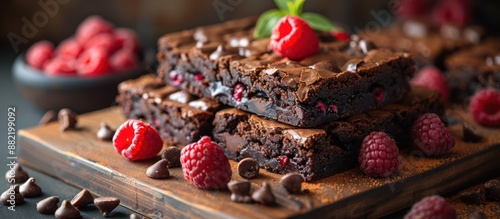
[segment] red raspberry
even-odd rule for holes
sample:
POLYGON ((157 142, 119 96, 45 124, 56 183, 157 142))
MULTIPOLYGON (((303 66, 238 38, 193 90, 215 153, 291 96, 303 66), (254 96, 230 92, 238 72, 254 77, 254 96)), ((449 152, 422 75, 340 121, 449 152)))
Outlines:
POLYGON ((148 124, 143 122, 139 120, 127 120, 117 129, 113 137, 113 145, 116 151, 121 155, 127 159, 132 161, 137 160, 142 160, 151 158, 155 156, 161 150, 163 146, 163 142, 157 131, 148 124))
POLYGON ((446 102, 448 98, 449 94, 449 87, 443 75, 440 70, 433 66, 429 66, 420 70, 414 78, 410 80, 410 83, 414 85, 418 85, 426 87, 430 89, 439 91, 441 94, 441 98, 443 102, 446 102))
POLYGON ((48 75, 58 76, 69 75, 75 75, 76 73, 76 61, 77 60, 62 56, 60 58, 59 56, 49 61, 48 62, 44 67, 44 72, 48 75))
POLYGON ((348 33, 341 31, 337 30, 333 30, 335 31, 332 31, 332 35, 336 40, 341 41, 346 41, 350 40, 350 35, 348 33))
POLYGON ((77 27, 76 34, 76 38, 78 42, 82 45, 84 45, 93 37, 100 33, 112 33, 113 31, 113 27, 110 23, 103 19, 99 16, 94 15, 87 18, 77 27))
POLYGON ((26 56, 26 61, 30 66, 41 70, 46 63, 53 57, 54 53, 54 47, 52 43, 48 41, 40 41, 31 46, 28 50, 26 56))
POLYGON ((473 119, 478 123, 483 125, 492 126, 496 126, 500 125, 500 91, 493 88, 485 88, 475 93, 471 98, 469 106, 469 111, 473 119))
POLYGON ((232 172, 228 159, 220 147, 215 142, 211 141, 210 137, 204 136, 197 142, 188 145, 182 149, 180 158, 184 175, 185 178, 190 181, 196 186, 203 189, 222 189, 226 187, 228 182, 231 180, 232 172))
POLYGON ((433 195, 424 198, 418 202, 413 205, 411 209, 404 217, 404 219, 430 218, 450 219, 454 219, 457 217, 455 209, 451 206, 441 197, 437 195, 433 195))
POLYGON ((111 56, 110 60, 110 64, 114 72, 122 72, 128 70, 137 66, 138 62, 136 55, 132 50, 128 49, 120 49, 111 56))
POLYGON ((57 57, 58 56, 62 56, 70 58, 75 59, 80 55, 83 50, 82 46, 75 40, 77 39, 70 38, 61 42, 56 50, 57 57))
POLYGON ((309 56, 315 53, 319 50, 319 40, 314 31, 304 20, 298 17, 294 16, 286 16, 281 18, 277 24, 274 28, 272 32, 270 46, 273 50, 273 51, 282 56, 288 58, 292 60, 300 60, 309 56))
POLYGON ((365 137, 362 144, 358 159, 360 166, 361 170, 367 175, 373 177, 385 177, 389 175, 395 171, 399 165, 399 151, 395 141, 389 136, 383 132, 373 132, 365 137))
POLYGON ((116 42, 118 46, 118 48, 125 48, 130 49, 135 52, 139 52, 140 46, 140 44, 138 38, 136 34, 133 30, 126 28, 118 28, 114 30, 113 34, 116 42))
POLYGON ((440 119, 439 116, 433 113, 427 113, 418 117, 413 124, 411 132, 412 140, 413 145, 423 151, 426 155, 430 156, 443 155, 449 152, 454 146, 455 142, 454 138, 447 127, 445 125, 440 119))
POLYGON ((243 84, 239 83, 237 84, 236 84, 234 89, 233 92, 233 96, 236 101, 239 102, 241 101, 243 96, 243 92, 245 91, 245 86, 243 84))
POLYGON ((432 14, 432 18, 435 23, 439 26, 449 23, 461 26, 464 26, 470 23, 472 15, 472 2, 469 0, 443 0, 435 9, 432 14))
POLYGON ((396 14, 400 15, 403 17, 419 17, 426 14, 428 12, 429 8, 429 0, 401 0, 399 6, 396 11, 396 14))
POLYGON ((111 68, 106 51, 100 48, 91 48, 84 51, 80 56, 77 61, 77 69, 79 74, 83 76, 94 76, 101 75, 106 73, 111 72, 111 68))
POLYGON ((100 33, 89 39, 85 45, 85 49, 94 48, 96 48, 95 47, 104 49, 107 53, 109 55, 113 54, 119 47, 118 43, 115 39, 113 35, 108 33, 100 33))

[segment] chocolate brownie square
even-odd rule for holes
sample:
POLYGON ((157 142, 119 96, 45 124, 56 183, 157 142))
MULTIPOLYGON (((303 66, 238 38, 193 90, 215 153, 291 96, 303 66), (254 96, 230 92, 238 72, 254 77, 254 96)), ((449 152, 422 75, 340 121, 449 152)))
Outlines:
POLYGON ((450 88, 450 93, 455 94, 450 97, 450 101, 456 103, 467 104, 470 96, 480 89, 491 87, 500 89, 500 39, 496 38, 492 38, 472 47, 461 50, 448 58, 447 58, 445 63, 448 70, 447 74, 447 78, 450 88))
POLYGON ((158 40, 159 50, 157 56, 159 62, 158 75, 167 83, 195 95, 208 98, 236 108, 288 124, 301 127, 313 127, 324 123, 382 107, 401 99, 409 90, 408 78, 412 76, 415 70, 413 58, 408 54, 377 48, 368 41, 355 37, 350 41, 336 41, 331 37, 321 35, 320 51, 316 54, 299 61, 294 61, 281 57, 269 49, 269 38, 255 39, 253 35, 256 18, 247 18, 165 35, 158 40))
POLYGON ((368 30, 360 32, 360 35, 374 42, 378 47, 389 48, 395 51, 403 51, 411 53, 414 57, 418 68, 428 65, 434 65, 440 68, 444 67, 444 61, 445 57, 461 48, 467 47, 479 43, 484 36, 484 30, 479 26, 470 26, 462 27, 450 24, 446 24, 440 27, 436 27, 426 20, 418 19, 408 19, 399 20, 388 27, 384 29, 375 31, 368 30))
POLYGON ((194 141, 205 135, 211 135, 212 131, 212 121, 214 117, 214 113, 221 108, 221 105, 205 98, 199 98, 171 86, 167 85, 160 81, 153 75, 146 75, 139 78, 122 82, 119 86, 119 93, 117 100, 125 117, 131 119, 141 119, 145 120, 158 130, 167 145, 177 145, 184 146, 194 141))
POLYGON ((420 115, 429 112, 433 112, 443 116, 444 111, 438 92, 415 86, 409 94, 401 101, 376 110, 370 111, 337 121, 333 121, 314 128, 302 128, 292 126, 268 119, 234 108, 225 109, 216 113, 214 121, 214 137, 230 159, 239 160, 248 157, 256 159, 263 168, 276 173, 284 174, 292 172, 297 172, 303 175, 307 181, 311 181, 326 177, 353 167, 357 164, 357 158, 363 138, 374 131, 384 131, 395 138, 399 147, 410 145, 409 133, 414 120, 420 115))

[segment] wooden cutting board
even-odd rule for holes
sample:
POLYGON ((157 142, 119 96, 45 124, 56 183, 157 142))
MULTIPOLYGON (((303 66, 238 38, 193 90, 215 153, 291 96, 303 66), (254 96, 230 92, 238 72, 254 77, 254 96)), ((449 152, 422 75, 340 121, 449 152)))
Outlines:
MULTIPOLYGON (((157 161, 159 157, 146 161, 134 162, 128 161, 115 152, 111 142, 98 141, 96 134, 101 122, 105 121, 115 128, 125 121, 118 108, 110 108, 79 116, 78 129, 60 133, 58 122, 19 131, 19 161, 24 164, 76 186, 87 189, 99 196, 115 196, 120 198, 122 205, 152 218, 270 218, 353 218, 364 217, 377 218, 408 207, 425 196, 432 194, 443 194, 466 186, 499 172, 500 144, 500 129, 481 127, 477 126, 478 131, 485 137, 480 143, 466 143, 461 140, 462 127, 459 123, 449 126, 456 139, 456 144, 451 154, 438 158, 426 158, 420 152, 409 147, 401 151, 401 165, 397 173, 387 178, 371 178, 366 176, 357 168, 317 181, 303 184, 304 192, 298 195, 289 195, 278 182, 281 176, 264 171, 255 179, 251 180, 253 189, 260 187, 263 181, 270 182, 278 203, 273 206, 265 206, 257 204, 243 204, 230 201, 230 191, 199 190, 183 178, 181 167, 170 169, 171 178, 162 180, 149 179, 145 174, 147 167, 157 161)), ((467 114, 460 110, 454 110, 454 115, 469 121, 467 114)), ((231 161, 233 172, 233 179, 243 179, 235 172, 236 162, 231 161)))

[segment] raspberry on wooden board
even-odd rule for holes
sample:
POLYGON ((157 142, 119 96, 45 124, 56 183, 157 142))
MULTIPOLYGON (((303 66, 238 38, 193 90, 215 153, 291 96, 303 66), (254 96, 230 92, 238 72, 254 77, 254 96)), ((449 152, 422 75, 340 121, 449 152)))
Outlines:
POLYGON ((198 142, 191 143, 183 148, 181 152, 181 158, 180 158, 184 175, 185 178, 196 186, 203 189, 223 189, 227 187, 227 183, 231 180, 232 172, 228 159, 221 148, 207 136, 203 136, 198 142))
POLYGON ((139 120, 132 120, 132 119, 125 122, 117 129, 113 138, 113 145, 116 151, 121 155, 127 159, 132 161, 137 160, 149 159, 157 155, 161 150, 163 146, 163 142, 157 131, 148 124, 139 120))

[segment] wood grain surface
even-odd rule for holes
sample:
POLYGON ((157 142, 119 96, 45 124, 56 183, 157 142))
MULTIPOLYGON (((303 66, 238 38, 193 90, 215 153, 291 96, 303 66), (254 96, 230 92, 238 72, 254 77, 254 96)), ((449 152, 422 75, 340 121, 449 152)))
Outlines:
MULTIPOLYGON (((58 122, 19 131, 20 162, 75 186, 88 189, 98 196, 118 196, 124 206, 152 218, 311 218, 315 217, 328 218, 343 218, 380 217, 408 207, 423 197, 432 194, 444 194, 464 187, 499 172, 498 158, 500 157, 500 129, 476 126, 485 139, 479 143, 466 143, 461 140, 462 127, 459 122, 451 122, 450 128, 456 139, 456 145, 452 152, 444 157, 432 158, 426 157, 417 150, 410 148, 403 149, 400 153, 402 162, 398 171, 388 178, 371 178, 364 175, 357 168, 317 181, 303 184, 303 193, 290 196, 278 182, 281 176, 263 170, 257 178, 251 180, 253 189, 260 187, 262 182, 269 182, 278 200, 276 205, 243 204, 230 201, 230 191, 199 190, 183 178, 181 167, 170 169, 171 177, 163 180, 149 179, 145 174, 146 168, 158 160, 159 156, 146 161, 134 162, 128 161, 115 152, 112 143, 98 140, 96 134, 101 122, 105 121, 115 128, 125 121, 118 108, 110 108, 79 116, 78 129, 60 133, 58 122)), ((459 118, 469 121, 468 115, 459 109, 455 109, 449 121, 455 121, 459 118)), ((236 162, 231 161, 233 172, 232 180, 243 179, 236 173, 236 162)))

